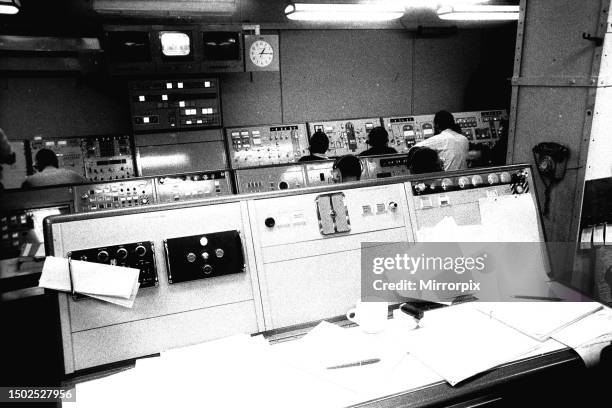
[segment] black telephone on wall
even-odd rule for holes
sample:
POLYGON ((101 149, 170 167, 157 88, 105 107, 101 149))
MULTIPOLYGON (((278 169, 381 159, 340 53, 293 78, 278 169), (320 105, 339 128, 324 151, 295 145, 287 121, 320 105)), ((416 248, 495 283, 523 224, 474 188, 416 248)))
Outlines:
POLYGON ((547 215, 549 211, 550 192, 553 184, 557 183, 564 178, 570 153, 570 149, 558 143, 550 142, 544 142, 536 145, 532 150, 538 172, 545 186, 545 199, 543 215, 547 215))

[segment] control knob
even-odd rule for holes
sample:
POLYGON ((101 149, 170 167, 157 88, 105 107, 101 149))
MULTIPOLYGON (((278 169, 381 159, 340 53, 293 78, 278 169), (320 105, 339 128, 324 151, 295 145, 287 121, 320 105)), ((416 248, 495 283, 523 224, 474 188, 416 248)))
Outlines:
POLYGON ((224 256, 224 252, 223 249, 219 248, 215 250, 215 254, 217 258, 222 258, 224 256))
POLYGON ((116 257, 119 259, 124 259, 127 257, 128 253, 128 251, 124 248, 119 248, 116 253, 116 257))
POLYGON ((141 245, 140 245, 135 248, 135 252, 138 256, 143 257, 146 253, 147 251, 145 247, 141 245))
POLYGON ((393 211, 395 211, 398 207, 398 203, 391 201, 388 205, 390 210, 393 211))
POLYGON ((264 222, 265 226, 269 228, 273 228, 275 225, 275 219, 271 217, 267 217, 264 222))
POLYGON ((207 252, 202 252, 201 256, 204 260, 208 260, 209 258, 209 253, 207 252))
POLYGON ((212 273, 213 269, 211 265, 207 264, 205 264, 202 269, 205 275, 210 275, 212 273))
POLYGON ((191 263, 195 262, 196 258, 196 255, 193 253, 191 252, 187 254, 186 258, 189 263, 191 263))
POLYGON ((103 250, 98 252, 97 257, 98 261, 102 262, 106 262, 109 258, 109 255, 107 251, 103 250))

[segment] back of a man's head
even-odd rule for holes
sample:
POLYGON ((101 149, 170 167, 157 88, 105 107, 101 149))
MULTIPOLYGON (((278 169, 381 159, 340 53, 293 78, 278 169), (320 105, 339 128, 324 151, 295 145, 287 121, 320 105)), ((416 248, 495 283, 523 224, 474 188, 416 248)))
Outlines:
POLYGON ((310 150, 311 154, 325 154, 329 147, 329 140, 326 134, 320 130, 317 130, 311 137, 309 142, 310 146, 310 150))
POLYGON ((381 126, 377 126, 372 129, 369 133, 367 142, 370 146, 375 148, 379 148, 387 146, 389 139, 388 133, 386 129, 381 126))
POLYGON ((411 174, 421 174, 426 173, 439 172, 444 170, 443 166, 438 154, 435 150, 425 147, 418 146, 411 148, 408 154, 408 168, 411 174))
POLYGON ((359 180, 361 176, 362 168, 360 160, 356 156, 350 155, 346 155, 338 158, 335 162, 333 167, 339 171, 342 179, 342 181, 359 180))
POLYGON ((57 168, 59 167, 58 162, 57 155, 52 150, 48 149, 42 149, 37 152, 35 158, 37 170, 42 171, 45 167, 51 166, 57 168))
POLYGON ((434 119, 434 126, 436 134, 445 130, 448 129, 454 130, 455 126, 455 121, 453 116, 450 112, 446 111, 440 111, 435 114, 434 119))

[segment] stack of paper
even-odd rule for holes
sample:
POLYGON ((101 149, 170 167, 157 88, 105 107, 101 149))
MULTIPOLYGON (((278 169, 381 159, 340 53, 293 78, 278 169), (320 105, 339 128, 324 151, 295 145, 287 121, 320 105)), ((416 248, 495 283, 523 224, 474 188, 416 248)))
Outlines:
POLYGON ((452 385, 456 384, 475 375, 489 370, 498 366, 515 360, 520 356, 540 346, 540 342, 474 309, 471 304, 451 306, 425 317, 422 328, 412 331, 406 340, 409 352, 427 366, 439 374, 452 385))
POLYGON ((485 314, 539 341, 543 341, 549 338, 556 332, 602 309, 602 305, 596 302, 508 302, 506 303, 479 303, 475 306, 485 314))
POLYGON ((46 258, 41 277, 39 281, 39 287, 61 291, 78 293, 108 302, 127 307, 132 307, 139 287, 138 277, 140 272, 138 269, 86 262, 50 256, 46 258))

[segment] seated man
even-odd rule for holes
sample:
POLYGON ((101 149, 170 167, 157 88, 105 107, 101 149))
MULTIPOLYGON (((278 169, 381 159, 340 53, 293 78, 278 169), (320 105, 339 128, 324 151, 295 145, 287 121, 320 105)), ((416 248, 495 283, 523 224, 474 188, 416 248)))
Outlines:
POLYGON ((408 152, 408 162, 407 167, 411 174, 417 174, 437 172, 443 171, 443 165, 436 151, 426 147, 415 146, 408 152))
POLYGON ((389 138, 388 133, 384 127, 379 126, 373 128, 368 135, 368 140, 365 142, 370 145, 370 148, 360 153, 359 156, 367 156, 389 154, 393 154, 398 152, 393 148, 388 146, 389 138))
POLYGON ((40 149, 35 156, 35 166, 38 171, 32 175, 27 177, 23 183, 21 188, 27 188, 63 184, 78 184, 86 182, 85 178, 70 169, 58 168, 58 160, 56 154, 52 150, 46 149, 40 149))
POLYGON ((463 134, 459 133, 461 130, 455 123, 453 115, 446 111, 440 111, 435 114, 434 121, 434 136, 417 143, 416 146, 427 147, 436 151, 439 155, 444 165, 444 171, 453 170, 466 169, 469 149, 469 141, 463 134))
POLYGON ((329 147, 329 140, 327 136, 323 131, 317 130, 312 136, 309 141, 309 145, 310 155, 301 157, 298 161, 301 162, 313 161, 322 160, 327 160, 328 158, 325 153, 326 153, 329 147))
POLYGON ((337 182, 343 182, 356 181, 360 180, 361 175, 362 171, 362 165, 360 160, 356 156, 350 155, 346 155, 337 158, 333 166, 333 168, 335 175, 334 180, 337 182))

